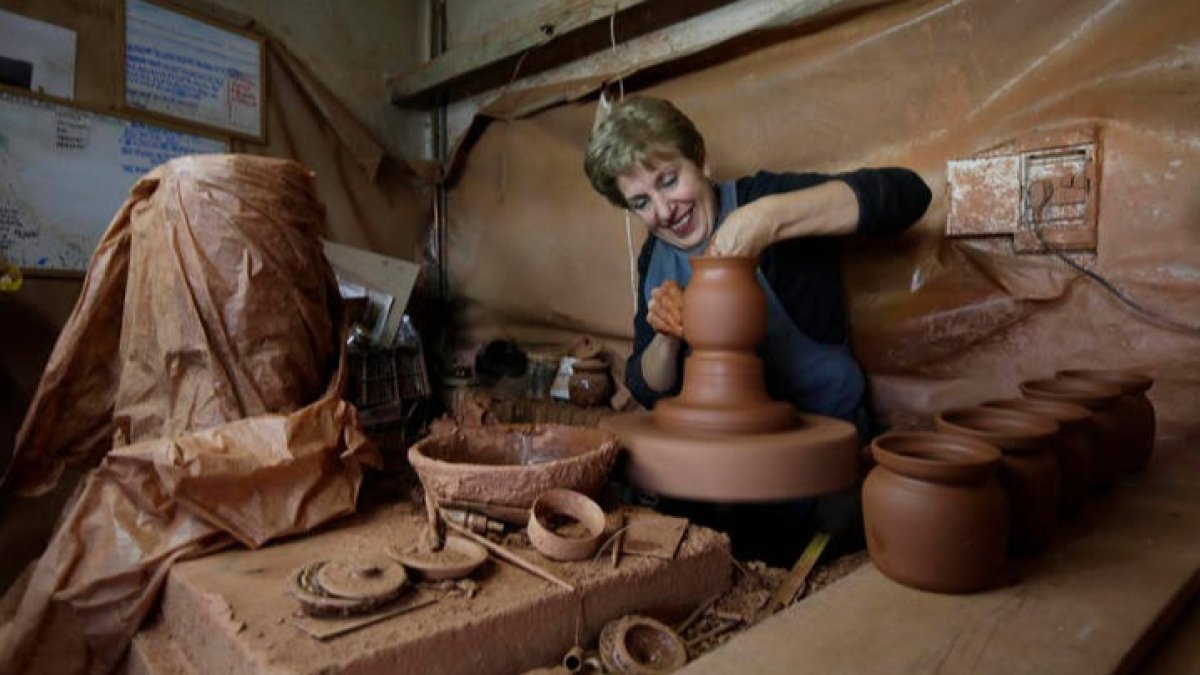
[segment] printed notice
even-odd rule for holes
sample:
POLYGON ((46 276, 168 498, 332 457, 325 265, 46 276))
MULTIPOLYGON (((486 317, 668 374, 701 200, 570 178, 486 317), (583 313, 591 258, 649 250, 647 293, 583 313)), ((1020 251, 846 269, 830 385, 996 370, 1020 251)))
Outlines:
POLYGON ((126 0, 125 101, 127 106, 163 114, 250 137, 261 138, 264 85, 262 77, 262 41, 176 12, 145 0, 126 0))
POLYGON ((180 155, 227 152, 227 142, 0 91, 0 257, 29 270, 83 271, 101 236, 137 179, 155 166, 180 155))

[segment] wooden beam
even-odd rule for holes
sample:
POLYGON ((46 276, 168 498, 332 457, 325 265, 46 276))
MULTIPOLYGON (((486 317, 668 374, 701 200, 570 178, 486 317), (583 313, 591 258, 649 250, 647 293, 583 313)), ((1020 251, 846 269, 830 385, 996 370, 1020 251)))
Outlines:
POLYGON ((458 83, 474 74, 491 66, 519 57, 528 50, 538 47, 592 25, 608 21, 611 15, 647 3, 652 0, 616 0, 601 2, 594 0, 559 0, 529 15, 508 22, 468 42, 453 47, 441 55, 407 72, 389 78, 388 83, 394 103, 425 99, 458 83))

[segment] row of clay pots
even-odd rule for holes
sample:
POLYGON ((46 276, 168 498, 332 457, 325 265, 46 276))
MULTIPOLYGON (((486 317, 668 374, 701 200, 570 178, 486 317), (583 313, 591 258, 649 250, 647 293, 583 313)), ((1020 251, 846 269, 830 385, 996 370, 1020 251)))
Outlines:
POLYGON ((998 582, 1006 552, 1025 554, 1038 552, 1050 542, 1058 515, 1079 513, 1089 492, 1111 488, 1119 474, 1143 470, 1151 456, 1154 439, 1154 411, 1144 394, 1152 382, 1148 377, 1113 371, 1075 371, 1061 371, 1052 379, 1031 380, 1020 385, 1025 398, 988 402, 983 405, 945 410, 935 418, 936 431, 895 432, 880 436, 871 447, 877 465, 863 485, 863 505, 869 553, 879 570, 905 585, 941 592, 970 592, 987 589, 998 582))

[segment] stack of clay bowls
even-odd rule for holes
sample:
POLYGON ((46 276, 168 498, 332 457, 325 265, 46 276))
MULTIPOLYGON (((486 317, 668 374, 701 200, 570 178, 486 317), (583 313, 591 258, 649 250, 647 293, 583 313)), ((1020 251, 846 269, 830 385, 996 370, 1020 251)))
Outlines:
POLYGON ((979 406, 944 409, 934 420, 936 431, 894 432, 878 437, 870 447, 877 464, 863 485, 863 506, 869 554, 882 573, 902 584, 929 591, 959 593, 988 589, 1000 581, 1006 552, 1025 555, 1039 552, 1050 543, 1058 515, 1075 515, 1082 510, 1090 492, 1111 488, 1121 474, 1138 473, 1149 462, 1153 451, 1155 414, 1146 394, 1153 382, 1147 376, 1125 372, 1075 369, 1058 371, 1055 376, 1025 381, 1019 386, 1024 398, 993 400, 979 406))

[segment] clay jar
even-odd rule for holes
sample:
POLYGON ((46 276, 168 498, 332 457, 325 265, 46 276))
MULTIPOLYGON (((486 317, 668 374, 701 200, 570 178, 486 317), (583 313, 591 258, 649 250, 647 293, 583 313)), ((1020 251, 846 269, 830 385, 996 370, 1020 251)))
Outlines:
POLYGON ((1021 383, 1020 388, 1024 397, 1033 399, 1074 403, 1088 408, 1092 413, 1092 436, 1093 458, 1091 476, 1091 489, 1102 490, 1113 487, 1119 472, 1119 459, 1124 453, 1123 421, 1116 406, 1121 396, 1121 390, 1113 385, 1081 379, 1037 379, 1021 383))
POLYGON ((765 389, 762 362, 754 351, 766 332, 766 297, 756 278, 757 258, 740 256, 695 256, 690 259, 692 276, 684 295, 683 329, 685 338, 693 350, 685 362, 681 391, 677 397, 660 401, 654 409, 655 422, 669 431, 735 434, 768 433, 787 429, 795 425, 795 413, 789 403, 771 400, 765 389))
POLYGON ((1060 512, 1067 514, 1079 513, 1085 503, 1091 480, 1092 453, 1091 414, 1086 407, 1070 403, 1019 398, 987 402, 983 406, 1018 411, 1038 415, 1052 420, 1059 424, 1059 435, 1054 447, 1060 470, 1061 480, 1059 506, 1060 512))
POLYGON ((1022 412, 977 406, 943 411, 935 418, 937 430, 971 437, 996 445, 1002 452, 1000 480, 1008 499, 1010 518, 1010 550, 1016 553, 1032 553, 1044 548, 1050 538, 1056 519, 1060 481, 1060 471, 1051 442, 1058 434, 1058 425, 1051 420, 1022 412))
POLYGON ((984 590, 996 584, 1003 567, 1009 526, 1009 511, 1005 495, 997 477, 1002 453, 994 446, 972 438, 929 431, 887 433, 875 439, 870 448, 877 463, 863 485, 863 509, 868 551, 874 563, 885 575, 902 584, 935 592, 964 593, 984 590))
POLYGON ((766 329, 766 297, 756 278, 757 258, 745 256, 695 256, 690 259, 692 276, 686 290, 683 314, 684 336, 695 351, 710 350, 753 351, 764 337, 766 329))
POLYGON ((1132 372, 1112 370, 1060 370, 1055 376, 1060 379, 1081 379, 1115 385, 1121 390, 1122 394, 1115 407, 1115 411, 1122 419, 1122 439, 1123 451, 1118 460, 1118 469, 1125 473, 1135 473, 1143 470, 1151 459, 1154 447, 1156 422, 1154 408, 1145 394, 1154 382, 1150 377, 1132 372))
POLYGON ((572 367, 572 373, 568 381, 568 394, 571 402, 582 407, 590 407, 602 405, 607 403, 612 393, 612 385, 609 373, 609 365, 601 359, 592 358, 576 361, 572 367))

